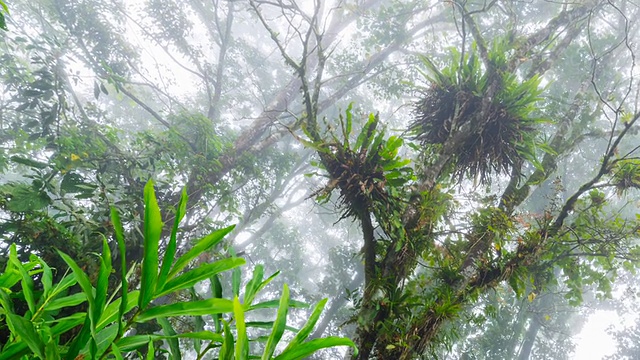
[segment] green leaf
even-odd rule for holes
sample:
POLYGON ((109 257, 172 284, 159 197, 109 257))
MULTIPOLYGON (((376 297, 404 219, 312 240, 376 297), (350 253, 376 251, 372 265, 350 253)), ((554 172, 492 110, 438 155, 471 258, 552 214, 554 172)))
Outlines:
POLYGON ((70 330, 78 326, 84 322, 87 318, 87 314, 83 312, 79 312, 70 316, 58 319, 55 320, 56 324, 50 328, 51 330, 51 334, 55 337, 65 333, 70 330))
POLYGON ((176 333, 169 321, 165 318, 157 318, 158 322, 162 328, 164 333, 167 337, 167 342, 169 343, 170 357, 171 360, 181 360, 181 355, 178 338, 176 337, 176 333))
POLYGON ((23 342, 25 342, 31 351, 42 359, 46 359, 45 354, 45 345, 33 326, 33 322, 14 314, 8 313, 6 318, 11 324, 13 329, 23 342))
POLYGON ((163 226, 163 224, 152 181, 148 181, 144 189, 145 214, 144 221, 144 257, 142 261, 140 292, 139 303, 138 305, 140 309, 145 309, 149 303, 153 298, 156 288, 158 272, 158 252, 159 242, 163 226))
POLYGON ((254 269, 252 279, 248 282, 245 287, 244 302, 245 307, 250 306, 256 294, 259 290, 264 274, 264 270, 262 265, 257 265, 254 269))
POLYGON ((291 349, 302 343, 306 340, 313 330, 327 302, 326 298, 320 301, 315 307, 309 319, 296 335, 292 341, 290 342, 285 350, 291 349))
POLYGON ((239 267, 232 270, 232 291, 234 296, 239 296, 240 291, 241 279, 241 270, 239 267))
POLYGON ((172 269, 169 273, 168 278, 171 279, 194 259, 215 245, 224 238, 227 234, 233 230, 235 226, 230 226, 216 231, 215 231, 201 239, 186 253, 177 259, 172 269))
POLYGON ((48 303, 45 308, 48 311, 52 311, 67 307, 76 306, 86 301, 87 300, 85 292, 75 293, 75 294, 56 299, 53 300, 48 303))
MULTIPOLYGON (((255 304, 250 306, 246 311, 250 311, 259 309, 263 309, 278 308, 279 306, 279 300, 269 300, 271 301, 266 301, 255 304)), ((290 308, 309 308, 309 304, 300 301, 290 300, 289 305, 290 308)))
POLYGON ((128 303, 128 287, 126 263, 126 246, 124 238, 124 229, 122 225, 120 217, 115 207, 111 207, 111 218, 114 230, 114 234, 117 242, 120 261, 120 266, 121 270, 120 274, 121 288, 121 301, 117 319, 118 323, 118 336, 122 336, 124 332, 124 325, 123 320, 124 316, 127 311, 126 307, 128 303))
POLYGON ((106 238, 103 237, 103 248, 102 255, 100 258, 100 268, 96 287, 95 300, 95 306, 93 310, 93 318, 97 320, 101 318, 102 312, 107 301, 107 294, 109 282, 109 277, 112 270, 112 262, 111 253, 106 238))
POLYGON ((29 348, 26 342, 19 341, 21 342, 16 342, 5 345, 0 353, 0 360, 9 360, 22 359, 22 356, 29 354, 29 348))
POLYGON ((229 324, 223 320, 224 340, 220 349, 219 360, 233 360, 234 339, 229 324))
POLYGON ((167 282, 164 288, 159 291, 156 297, 160 297, 192 286, 201 281, 221 272, 229 270, 245 264, 245 260, 241 258, 227 258, 222 260, 202 265, 179 276, 167 282))
MULTIPOLYGON (((222 298, 222 285, 219 278, 217 274, 211 277, 211 284, 210 289, 211 287, 212 298, 222 298)), ((215 331, 218 333, 220 333, 222 329, 221 326, 221 318, 223 316, 219 313, 213 313, 212 316, 214 321, 215 331)))
POLYGON ((247 336, 245 323, 244 318, 244 306, 240 302, 236 295, 232 304, 233 308, 234 318, 236 323, 237 339, 235 346, 235 360, 244 360, 248 359, 248 340, 247 336))
POLYGON ((274 322, 272 330, 267 342, 265 349, 263 353, 262 360, 267 360, 271 359, 277 345, 281 339, 285 329, 286 325, 288 309, 289 295, 289 289, 286 283, 283 287, 283 292, 280 299, 279 307, 277 312, 276 321, 274 322))
POLYGON ((322 349, 337 346, 349 346, 353 348, 356 355, 357 353, 357 349, 354 343, 350 340, 346 338, 336 337, 329 337, 325 338, 314 339, 308 342, 296 346, 285 351, 275 358, 275 360, 294 360, 303 359, 322 349))
POLYGON ((96 325, 96 329, 100 329, 122 318, 121 312, 125 314, 133 309, 137 304, 140 292, 137 290, 135 290, 130 292, 126 298, 126 302, 123 303, 123 298, 119 298, 110 303, 105 309, 103 313, 101 318, 96 325))
POLYGON ((10 157, 10 160, 16 163, 20 164, 39 169, 44 169, 50 166, 46 163, 23 157, 16 155, 10 157))
POLYGON ((26 301, 30 312, 33 314, 36 312, 36 303, 34 295, 34 284, 33 280, 23 265, 19 260, 17 256, 17 252, 15 244, 12 244, 10 248, 9 260, 18 270, 21 276, 21 288, 26 301))
POLYGON ((161 289, 165 287, 166 282, 174 260, 177 244, 177 234, 179 225, 185 215, 187 202, 188 198, 186 189, 182 189, 181 197, 176 212, 173 226, 169 242, 166 247, 161 269, 158 278, 158 283, 157 287, 161 289))
POLYGON ((139 314, 136 319, 139 322, 144 322, 158 317, 181 316, 188 316, 207 315, 211 313, 225 313, 233 311, 233 302, 227 299, 208 299, 204 300, 187 302, 180 302, 168 305, 153 307, 139 314))
MULTIPOLYGON (((77 264, 73 259, 66 254, 57 249, 58 253, 72 270, 78 283, 85 294, 89 304, 89 314, 92 314, 92 312, 95 307, 95 300, 93 296, 93 288, 88 277, 85 273, 77 264)), ((93 315, 90 315, 89 317, 93 325, 98 319, 93 319, 93 315)))

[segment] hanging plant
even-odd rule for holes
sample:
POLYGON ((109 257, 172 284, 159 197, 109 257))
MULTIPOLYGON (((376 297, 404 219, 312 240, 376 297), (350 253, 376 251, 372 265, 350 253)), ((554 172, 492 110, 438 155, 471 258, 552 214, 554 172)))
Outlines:
POLYGON ((340 140, 335 134, 330 134, 331 140, 321 145, 314 146, 318 151, 322 160, 322 165, 327 172, 330 180, 325 188, 316 193, 320 198, 325 197, 334 189, 340 189, 339 206, 344 209, 342 218, 356 216, 363 211, 371 211, 374 204, 389 204, 390 188, 398 187, 413 179, 413 170, 408 165, 410 161, 398 156, 398 152, 403 143, 401 138, 394 136, 385 139, 385 131, 377 129, 379 120, 377 115, 370 114, 367 122, 357 137, 355 143, 351 144, 352 126, 352 105, 348 106, 345 118, 341 114, 339 119, 342 135, 340 140))
POLYGON ((415 140, 419 141, 423 146, 444 144, 457 134, 464 131, 453 158, 452 175, 460 181, 465 175, 479 179, 481 183, 488 183, 490 173, 509 173, 525 159, 539 167, 535 154, 538 147, 544 147, 537 138, 537 127, 543 120, 531 116, 540 97, 540 78, 535 76, 521 83, 514 74, 501 71, 506 63, 506 54, 508 50, 504 42, 496 42, 488 56, 496 71, 487 71, 479 59, 474 45, 468 54, 463 55, 452 49, 450 64, 441 70, 427 57, 422 57, 422 61, 431 74, 421 73, 432 85, 421 91, 420 97, 414 108, 414 119, 409 128, 415 140), (498 87, 491 91, 491 86, 498 87))

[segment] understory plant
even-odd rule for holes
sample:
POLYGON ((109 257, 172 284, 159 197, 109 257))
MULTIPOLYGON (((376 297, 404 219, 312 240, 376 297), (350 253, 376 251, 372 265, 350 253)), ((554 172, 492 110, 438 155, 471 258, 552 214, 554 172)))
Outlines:
POLYGON ((169 359, 182 359, 179 339, 188 339, 193 342, 197 358, 238 359, 302 359, 321 349, 343 345, 354 347, 353 342, 346 338, 332 337, 307 340, 326 303, 326 298, 316 305, 306 323, 299 330, 286 325, 288 308, 308 306, 290 299, 286 283, 278 300, 257 302, 257 295, 278 273, 264 279, 263 268, 258 265, 241 293, 241 267, 246 260, 234 256, 190 268, 195 259, 215 246, 232 230, 233 226, 218 230, 196 241, 191 249, 177 257, 177 231, 186 209, 187 197, 184 190, 176 212, 170 238, 161 261, 159 247, 163 224, 152 182, 148 182, 144 191, 145 210, 144 219, 144 257, 139 268, 139 288, 133 290, 129 279, 138 266, 128 267, 125 256, 126 245, 123 226, 116 210, 111 211, 120 270, 116 275, 109 242, 104 238, 102 254, 95 254, 100 269, 92 279, 71 257, 58 251, 70 269, 57 283, 53 280, 55 271, 34 253, 26 263, 18 260, 16 244, 12 244, 6 269, 0 275, 0 327, 8 336, 0 340, 0 359, 132 359, 143 358, 152 359, 161 354, 169 359), (206 280, 211 282, 211 297, 170 303, 164 301, 193 290, 195 285, 206 280), (267 322, 246 321, 251 312, 259 309, 276 309, 275 320, 267 322), (232 298, 224 298, 219 274, 232 271, 232 298), (177 331, 172 318, 190 318, 198 325, 194 331, 177 331), (139 334, 132 330, 138 325, 155 321, 161 330, 155 333, 139 334), (281 344, 285 331, 291 331, 288 344, 281 344), (211 330, 204 330, 207 318, 212 323, 211 330))

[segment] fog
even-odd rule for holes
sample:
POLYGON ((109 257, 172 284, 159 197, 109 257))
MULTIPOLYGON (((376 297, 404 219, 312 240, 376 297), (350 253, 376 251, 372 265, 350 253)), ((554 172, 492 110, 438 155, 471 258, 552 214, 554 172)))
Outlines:
MULTIPOLYGON (((182 1, 162 0, 22 0, 7 2, 6 27, 0 39, 0 213, 0 267, 10 274, 10 247, 15 244, 19 261, 27 263, 33 254, 54 268, 54 281, 60 281, 69 267, 55 249, 70 255, 98 290, 104 239, 114 256, 108 289, 117 292, 121 256, 112 209, 121 215, 130 288, 145 287, 145 269, 162 267, 164 253, 189 254, 201 237, 234 224, 235 228, 218 243, 190 259, 185 269, 199 269, 220 260, 243 258, 242 272, 212 273, 192 287, 154 297, 149 306, 218 298, 248 298, 253 268, 280 274, 256 295, 256 301, 279 300, 286 283, 291 299, 309 304, 329 299, 308 338, 341 337, 351 339, 359 351, 345 346, 323 348, 308 359, 640 359, 639 285, 635 272, 640 263, 640 110, 637 62, 640 10, 632 1, 560 1, 274 0, 182 1), (159 233, 159 262, 148 262, 149 179, 153 184, 164 226, 159 233), (170 227, 181 213, 184 217, 177 232, 170 227), (183 188, 189 199, 182 211, 180 204, 183 188), (215 296, 217 280, 224 290, 215 296)), ((155 334, 156 347, 122 354, 133 359, 152 351, 149 358, 218 359, 225 347, 181 334, 208 330, 220 338, 227 334, 215 314, 167 317, 168 322, 134 321, 143 311, 128 314, 127 332, 86 336, 115 343, 130 335, 155 334)), ((270 347, 268 338, 276 312, 264 309, 246 314, 249 354, 257 356, 270 347)), ((292 305, 277 355, 312 316, 314 308, 292 305)), ((38 324, 25 295, 8 297, 15 282, 0 305, 38 324)), ((0 325, 0 358, 18 338, 12 321, 0 325)), ((221 317, 240 341, 239 314, 231 312, 221 317)), ((70 353, 67 336, 55 336, 62 355, 70 353)), ((29 267, 39 292, 41 265, 29 267)), ((79 303, 52 317, 88 310, 79 303)))

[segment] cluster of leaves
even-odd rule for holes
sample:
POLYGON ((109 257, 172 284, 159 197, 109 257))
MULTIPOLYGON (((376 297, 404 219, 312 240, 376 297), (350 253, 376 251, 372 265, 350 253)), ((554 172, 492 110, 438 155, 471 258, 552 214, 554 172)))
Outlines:
POLYGON ((262 267, 256 268, 250 281, 246 284, 242 303, 240 299, 241 273, 239 267, 245 263, 244 259, 231 257, 188 269, 188 265, 199 256, 219 243, 234 227, 229 227, 215 231, 196 242, 192 248, 176 258, 178 226, 185 214, 187 197, 184 190, 176 214, 169 241, 160 265, 159 245, 163 224, 152 183, 148 182, 145 188, 144 255, 140 272, 140 290, 131 290, 126 263, 124 231, 117 211, 113 208, 111 213, 121 268, 117 290, 109 294, 109 283, 114 271, 109 243, 104 239, 101 256, 97 256, 99 271, 94 283, 76 261, 63 252, 58 252, 71 270, 59 282, 54 282, 54 270, 45 261, 33 254, 25 264, 18 259, 16 245, 11 246, 10 259, 4 272, 0 276, 0 315, 4 318, 9 334, 0 351, 0 359, 30 358, 37 359, 68 359, 85 358, 98 359, 136 357, 140 348, 146 346, 148 356, 158 356, 158 351, 168 353, 171 359, 180 359, 179 338, 194 339, 199 358, 210 352, 217 352, 218 359, 245 359, 252 358, 248 328, 270 328, 270 333, 253 341, 266 341, 259 356, 263 359, 298 359, 306 357, 323 348, 342 345, 354 346, 350 339, 333 337, 306 341, 320 315, 327 299, 322 300, 314 309, 307 323, 298 332, 286 325, 288 308, 305 305, 289 299, 289 290, 285 283, 280 300, 255 303, 256 296, 278 273, 264 279, 262 267), (156 305, 163 298, 189 289, 204 280, 211 280, 213 296, 209 299, 185 301, 156 305), (197 331, 177 333, 168 317, 195 317, 201 320, 206 314, 213 318, 216 331, 207 331, 202 327, 197 331), (250 311, 276 307, 277 313, 275 321, 256 323, 244 320, 250 311), (163 330, 161 334, 134 334, 130 331, 136 324, 157 321, 163 330), (219 273, 233 271, 232 285, 233 299, 223 298, 219 273), (294 337, 278 355, 274 356, 276 348, 281 341, 285 330, 294 331, 294 337), (69 316, 59 316, 72 307, 87 309, 69 316), (165 340, 169 349, 155 349, 157 340, 165 340), (81 291, 73 291, 77 283, 81 291))
POLYGON ((618 194, 622 195, 626 191, 633 188, 640 189, 640 159, 625 159, 617 162, 613 171, 613 183, 616 187, 618 194))
MULTIPOLYGON (((423 90, 419 101, 415 104, 414 113, 415 118, 409 127, 415 139, 425 145, 442 144, 461 131, 467 132, 458 147, 461 151, 456 154, 453 176, 461 179, 466 175, 473 177, 478 176, 482 182, 488 182, 490 173, 508 173, 525 159, 540 167, 535 155, 537 147, 543 146, 536 138, 536 127, 542 120, 532 117, 534 106, 540 99, 540 78, 535 76, 521 83, 513 73, 500 71, 491 71, 484 69, 474 46, 468 53, 463 54, 452 48, 449 64, 441 70, 427 57, 421 57, 423 63, 431 74, 422 73, 432 86, 423 90), (491 86, 497 86, 495 95, 491 95, 491 86)), ((508 48, 505 42, 495 42, 489 55, 493 67, 500 70, 505 64, 505 54, 508 48)))
POLYGON ((325 169, 328 173, 331 180, 324 193, 325 197, 334 188, 340 188, 340 205, 345 209, 342 218, 358 215, 363 211, 371 211, 373 204, 388 204, 390 194, 387 188, 400 187, 413 179, 413 171, 408 165, 410 160, 402 158, 397 154, 404 141, 394 135, 385 140, 385 132, 377 129, 379 120, 377 115, 370 114, 366 123, 352 146, 350 142, 353 124, 352 103, 346 110, 344 118, 341 114, 339 119, 342 135, 342 141, 332 133, 332 141, 319 145, 310 145, 319 151, 325 169))

